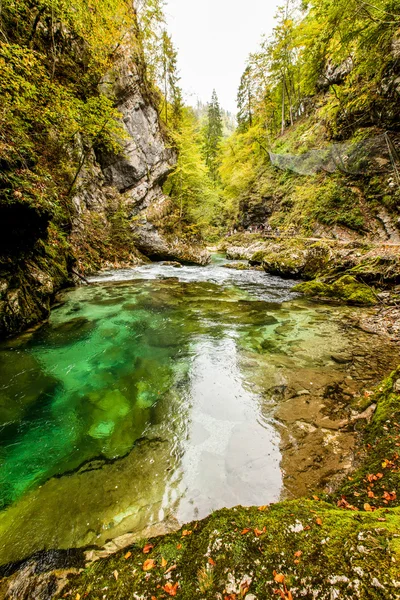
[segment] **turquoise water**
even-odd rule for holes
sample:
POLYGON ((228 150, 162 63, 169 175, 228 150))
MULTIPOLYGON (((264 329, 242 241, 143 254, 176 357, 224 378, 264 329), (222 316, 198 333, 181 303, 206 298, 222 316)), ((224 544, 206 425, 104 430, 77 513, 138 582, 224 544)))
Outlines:
POLYGON ((283 491, 280 440, 267 390, 282 382, 282 368, 320 369, 330 365, 330 353, 346 345, 335 321, 329 318, 333 309, 316 307, 295 299, 291 283, 254 271, 228 271, 217 262, 206 268, 153 265, 134 270, 110 272, 93 279, 92 285, 65 292, 62 305, 53 310, 50 320, 33 334, 25 334, 0 346, 0 505, 0 563, 18 560, 39 549, 101 544, 114 537, 165 524, 167 528, 184 521, 204 516, 216 508, 240 504, 264 504, 278 500, 283 491))

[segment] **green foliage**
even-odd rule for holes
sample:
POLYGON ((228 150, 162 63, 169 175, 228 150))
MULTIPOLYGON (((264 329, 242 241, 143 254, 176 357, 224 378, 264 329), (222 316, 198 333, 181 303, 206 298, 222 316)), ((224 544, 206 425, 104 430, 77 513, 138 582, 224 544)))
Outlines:
POLYGON ((208 170, 202 155, 201 148, 202 139, 199 130, 198 122, 190 108, 185 108, 182 112, 179 129, 173 133, 174 141, 178 151, 178 160, 175 168, 165 185, 165 191, 172 197, 174 204, 174 217, 175 223, 174 227, 179 224, 180 231, 184 228, 189 237, 195 237, 213 224, 218 213, 219 198, 218 191, 210 178, 208 170))
POLYGON ((113 52, 125 37, 132 34, 134 14, 128 1, 104 0, 95 3, 79 1, 72 6, 64 0, 46 0, 33 4, 28 0, 7 0, 2 4, 1 22, 2 40, 0 44, 0 93, 2 100, 0 111, 0 204, 25 203, 38 210, 45 210, 55 218, 62 227, 68 224, 71 207, 69 195, 91 149, 100 145, 111 150, 119 149, 118 140, 124 136, 118 120, 120 114, 113 108, 113 100, 99 93, 98 86, 101 77, 111 65, 113 52))
POLYGON ((203 130, 203 153, 206 164, 212 179, 216 182, 218 178, 218 168, 220 160, 220 146, 223 135, 223 128, 222 115, 216 91, 214 90, 212 94, 211 102, 208 106, 208 111, 207 120, 203 130))

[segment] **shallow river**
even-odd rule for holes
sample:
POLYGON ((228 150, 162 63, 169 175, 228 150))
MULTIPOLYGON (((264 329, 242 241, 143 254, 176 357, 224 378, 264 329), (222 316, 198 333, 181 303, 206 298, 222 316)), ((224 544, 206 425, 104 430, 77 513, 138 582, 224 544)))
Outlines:
MULTIPOLYGON (((328 388, 347 379, 351 394, 366 383, 347 369, 348 358, 337 359, 357 342, 370 347, 370 337, 348 326, 349 309, 307 303, 291 291, 293 283, 255 271, 235 271, 221 267, 221 259, 215 256, 213 264, 205 268, 156 265, 105 273, 92 280, 92 285, 65 292, 62 304, 53 310, 49 323, 34 331, 0 345, 0 505, 0 564, 17 561, 41 549, 104 545, 108 540, 133 532, 141 536, 168 529, 224 506, 265 504, 304 492, 300 472, 315 471, 312 484, 334 474, 349 457, 340 455, 324 474, 322 465, 310 466, 310 446, 304 445, 304 435, 320 446, 341 443, 350 450, 353 438, 338 441, 338 428, 330 425, 332 418, 320 411, 328 388), (290 458, 304 453, 303 466, 290 458)), ((364 371, 363 352, 358 370, 364 371)))

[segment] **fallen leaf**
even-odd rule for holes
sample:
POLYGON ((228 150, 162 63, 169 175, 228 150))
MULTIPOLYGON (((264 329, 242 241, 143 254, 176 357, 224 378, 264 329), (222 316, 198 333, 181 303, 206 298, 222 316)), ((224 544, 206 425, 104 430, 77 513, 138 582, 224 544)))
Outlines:
POLYGON ((146 571, 153 569, 156 565, 155 560, 153 559, 147 559, 143 564, 143 570, 146 571))
POLYGON ((378 518, 377 520, 381 522, 386 522, 386 519, 384 518, 378 518))
POLYGON ((166 559, 162 558, 161 563, 162 568, 165 568, 168 562, 166 559))
POLYGON ((246 528, 241 531, 241 535, 244 535, 250 532, 251 530, 250 528, 246 528))
POLYGON ((132 553, 131 552, 127 552, 124 557, 126 560, 130 558, 132 555, 132 553))
POLYGON ((295 559, 294 562, 294 564, 298 565, 300 562, 300 560, 299 559, 295 559))
POLYGON ((264 506, 259 506, 258 509, 260 511, 265 511, 269 508, 268 507, 267 505, 262 505, 264 506))
POLYGON ((304 527, 304 531, 310 530, 312 528, 308 525, 304 527))
POLYGON ((156 600, 158 599, 154 596, 151 596, 151 600, 156 600))
POLYGON ((382 468, 386 469, 387 468, 391 468, 395 466, 394 462, 391 461, 387 459, 385 459, 382 463, 382 468))
POLYGON ((177 548, 178 550, 182 549, 182 544, 180 543, 177 544, 177 548))
POLYGON ((144 554, 148 554, 154 547, 154 545, 150 543, 144 546, 143 551, 144 554))
POLYGON ((165 574, 167 574, 172 571, 176 569, 177 567, 177 565, 172 565, 172 566, 168 568, 165 572, 165 574))
POLYGON ((370 504, 366 503, 364 505, 364 510, 368 512, 371 512, 373 510, 370 504))
POLYGON ((117 570, 114 570, 113 573, 113 575, 116 580, 117 582, 118 580, 119 574, 117 570))
POLYGON ((163 587, 162 589, 171 596, 176 596, 179 585, 178 581, 174 584, 167 582, 163 587))
POLYGON ((300 550, 299 550, 295 552, 294 556, 297 558, 300 558, 298 557, 302 556, 303 552, 300 550))
POLYGON ((81 597, 79 593, 77 593, 75 599, 76 600, 80 600, 81 597))
POLYGON ((280 584, 284 583, 285 579, 285 576, 282 574, 280 574, 275 571, 273 571, 274 579, 275 582, 280 584))
POLYGON ((208 563, 212 566, 216 566, 216 563, 211 557, 208 559, 208 563))
POLYGON ((313 498, 315 501, 319 501, 321 499, 319 497, 314 495, 313 498))
POLYGON ((382 497, 386 500, 391 501, 392 501, 396 500, 397 494, 396 496, 396 491, 389 492, 385 491, 382 497))
POLYGON ((368 495, 369 498, 375 498, 375 495, 373 491, 369 491, 367 495, 368 495))
POLYGON ((254 529, 254 534, 258 537, 264 533, 266 532, 266 526, 264 526, 263 530, 260 530, 257 528, 254 529))
POLYGON ((190 530, 183 530, 182 535, 182 537, 184 537, 188 536, 192 534, 192 531, 190 530))
POLYGON ((322 526, 322 520, 319 516, 316 520, 316 524, 320 526, 322 526))

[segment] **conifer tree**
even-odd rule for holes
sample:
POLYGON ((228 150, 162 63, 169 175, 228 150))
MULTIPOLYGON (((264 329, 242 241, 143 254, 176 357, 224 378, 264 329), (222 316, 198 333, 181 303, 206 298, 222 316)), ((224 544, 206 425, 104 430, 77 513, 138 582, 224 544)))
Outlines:
POLYGON ((204 130, 204 135, 203 152, 206 164, 209 171, 210 175, 215 183, 218 179, 218 170, 219 164, 220 146, 223 135, 223 122, 221 110, 216 92, 217 91, 213 90, 211 101, 208 106, 207 120, 204 130))
POLYGON ((169 102, 173 104, 173 111, 175 119, 182 107, 182 98, 178 83, 180 78, 178 74, 177 65, 177 52, 174 47, 170 36, 165 29, 162 34, 161 45, 161 79, 164 98, 163 115, 167 126, 168 124, 168 106, 169 102))
POLYGON ((251 67, 248 65, 242 75, 237 97, 238 112, 237 117, 238 127, 240 131, 245 131, 253 125, 253 100, 251 67))

